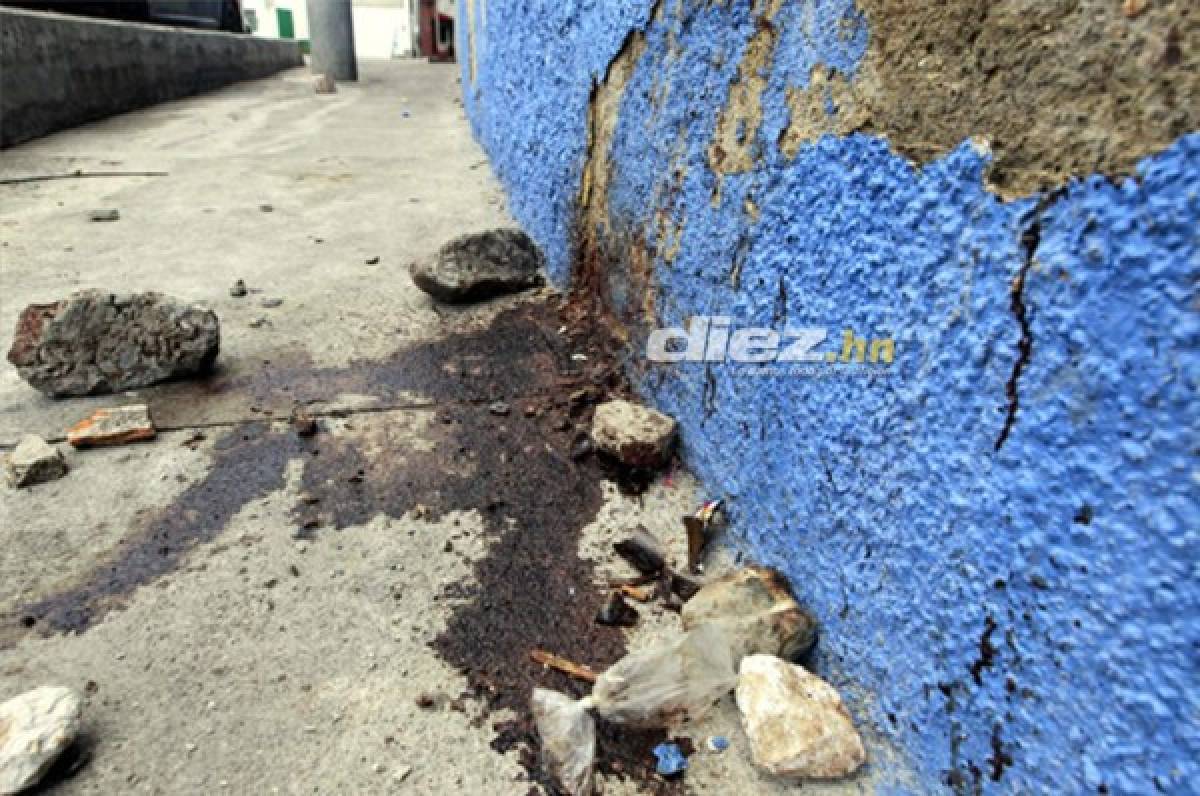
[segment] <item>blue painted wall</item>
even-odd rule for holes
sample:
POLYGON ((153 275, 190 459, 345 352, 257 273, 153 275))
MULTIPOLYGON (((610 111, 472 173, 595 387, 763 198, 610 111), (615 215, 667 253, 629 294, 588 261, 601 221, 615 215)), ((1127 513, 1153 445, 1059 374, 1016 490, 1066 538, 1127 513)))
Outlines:
POLYGON ((645 397, 681 421, 685 456, 712 494, 728 497, 734 540, 762 562, 782 567, 825 624, 817 670, 842 689, 871 741, 899 751, 902 759, 876 777, 882 792, 1086 793, 1200 793, 1200 401, 1195 397, 1200 376, 1200 135, 1188 135, 1141 163, 1134 178, 1079 178, 1056 194, 1003 202, 982 187, 987 155, 968 142, 919 169, 871 135, 826 136, 787 160, 774 145, 788 120, 784 87, 806 85, 812 63, 826 63, 852 78, 871 34, 850 0, 786 3, 778 19, 781 35, 764 94, 759 164, 752 171, 719 179, 708 167, 708 146, 754 22, 745 2, 698 4, 653 18, 646 1, 516 3, 474 0, 474 41, 460 24, 466 109, 522 223, 546 250, 556 282, 570 279, 571 233, 587 150, 588 96, 632 28, 645 29, 646 49, 625 90, 610 155, 613 166, 607 211, 615 231, 643 239, 654 263, 657 323, 679 326, 695 314, 730 315, 738 325, 822 327, 896 339, 896 361, 889 367, 817 366, 815 375, 750 374, 742 367, 697 364, 649 367, 638 371, 645 397), (1026 334, 1032 353, 1014 384, 1020 407, 1000 450, 1019 342, 1026 334), (665 257, 663 214, 683 232, 677 255, 665 257), (1014 308, 1012 285, 1023 272, 1024 327, 1014 308), (802 5, 814 16, 807 36, 796 35, 802 5), (747 198, 762 212, 757 221, 744 211, 747 198))

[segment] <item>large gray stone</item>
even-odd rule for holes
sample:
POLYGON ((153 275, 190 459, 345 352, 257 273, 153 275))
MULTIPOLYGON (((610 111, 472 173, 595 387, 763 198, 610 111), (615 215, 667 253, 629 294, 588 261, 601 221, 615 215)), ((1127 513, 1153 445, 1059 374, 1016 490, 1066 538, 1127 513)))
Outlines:
POLYGON ((469 303, 538 286, 543 283, 541 272, 545 260, 534 242, 521 230, 503 228, 459 237, 445 244, 433 260, 414 263, 411 269, 412 279, 418 287, 438 300, 447 303, 469 303))
POLYGON ((837 691, 825 681, 801 667, 768 655, 753 655, 742 660, 736 690, 736 699, 750 743, 754 762, 777 776, 796 779, 832 779, 846 776, 857 770, 866 760, 862 741, 837 691))
POLYGON ((204 372, 215 362, 219 347, 219 320, 211 310, 183 303, 158 293, 115 294, 89 289, 52 304, 26 306, 19 318, 8 358, 23 379, 42 392, 53 397, 115 392, 145 387, 163 381, 204 372))
POLYGON ((11 796, 29 788, 37 783, 60 755, 75 739, 80 729, 82 714, 82 700, 74 690, 61 687, 41 687, 0 704, 0 796, 11 796))
POLYGON ((12 488, 20 488, 60 478, 67 473, 67 465, 60 451, 35 435, 24 435, 6 460, 5 465, 7 481, 12 488))

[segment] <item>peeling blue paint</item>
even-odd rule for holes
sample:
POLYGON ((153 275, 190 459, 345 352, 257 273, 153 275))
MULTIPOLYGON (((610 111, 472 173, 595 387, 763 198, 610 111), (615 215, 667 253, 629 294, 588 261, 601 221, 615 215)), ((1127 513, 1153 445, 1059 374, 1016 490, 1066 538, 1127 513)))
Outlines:
POLYGON ((934 792, 1035 793, 1190 793, 1200 779, 1200 506, 1197 502, 1200 359, 1200 135, 1191 134, 1141 163, 1136 177, 1076 179, 1058 195, 1003 202, 982 188, 987 156, 969 143, 918 169, 872 135, 824 136, 787 161, 776 145, 788 119, 784 88, 804 85, 817 62, 852 78, 870 34, 851 0, 785 3, 776 22, 781 34, 762 100, 758 169, 720 179, 708 168, 708 145, 755 23, 746 3, 688 4, 665 0, 661 21, 651 21, 647 2, 521 4, 491 0, 487 16, 506 21, 478 39, 478 85, 463 84, 468 112, 521 221, 547 251, 553 278, 562 285, 570 275, 570 232, 586 149, 589 92, 632 28, 646 28, 646 51, 625 90, 611 152, 609 214, 617 231, 639 233, 655 258, 659 323, 678 326, 696 314, 731 315, 739 325, 818 326, 896 340, 896 362, 864 376, 821 365, 828 376, 765 376, 726 366, 663 366, 641 374, 644 395, 681 421, 686 459, 713 494, 728 498, 735 544, 785 571, 825 624, 816 669, 840 688, 871 742, 898 749, 916 779, 879 774, 883 792, 934 792), (999 451, 1022 327, 1014 312, 1013 283, 1024 270, 1022 301, 1032 354, 1013 385, 1020 409, 999 451), (677 256, 667 261, 658 220, 663 213, 684 232, 677 256), (743 210, 749 198, 762 214, 756 221, 743 210))

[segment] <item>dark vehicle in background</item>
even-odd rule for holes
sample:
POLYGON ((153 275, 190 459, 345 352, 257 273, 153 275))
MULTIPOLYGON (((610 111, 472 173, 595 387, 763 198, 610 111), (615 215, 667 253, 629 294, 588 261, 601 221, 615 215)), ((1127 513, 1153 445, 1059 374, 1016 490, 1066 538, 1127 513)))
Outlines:
POLYGON ((102 18, 241 33, 245 32, 240 7, 240 0, 0 0, 0 5, 35 10, 102 18))

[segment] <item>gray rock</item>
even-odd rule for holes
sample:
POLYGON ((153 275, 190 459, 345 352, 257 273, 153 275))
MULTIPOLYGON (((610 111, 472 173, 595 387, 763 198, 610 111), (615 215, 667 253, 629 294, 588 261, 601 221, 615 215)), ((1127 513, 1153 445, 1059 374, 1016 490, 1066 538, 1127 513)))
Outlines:
POLYGON ((659 468, 666 464, 671 455, 677 439, 677 425, 674 419, 658 411, 624 400, 612 400, 597 406, 593 418, 591 435, 597 449, 629 467, 648 468, 659 468))
POLYGON ((9 485, 14 488, 20 488, 60 478, 67 473, 67 465, 60 451, 35 435, 24 435, 6 460, 6 474, 9 485))
POLYGON ((18 793, 37 784, 61 753, 69 747, 79 732, 82 715, 82 699, 71 689, 59 687, 41 687, 0 704, 0 795, 7 796, 18 793))
POLYGON ((231 297, 239 298, 247 295, 248 291, 243 279, 237 279, 229 291, 231 297))
POLYGON ((434 261, 413 263, 410 276, 418 287, 438 300, 447 303, 469 303, 538 286, 544 283, 540 271, 545 261, 538 248, 525 233, 517 229, 497 229, 458 238, 444 245, 434 261))
POLYGON ((92 222, 114 222, 120 220, 120 212, 115 208, 109 208, 107 209, 99 209, 91 211, 89 217, 92 222))
POLYGON ((791 779, 834 779, 848 776, 862 766, 866 758, 862 741, 837 691, 822 679, 800 667, 770 655, 753 655, 742 660, 736 690, 736 698, 755 763, 775 775, 791 779))
POLYGON ((116 294, 89 289, 52 304, 30 305, 20 313, 8 358, 23 379, 42 392, 53 397, 119 392, 207 371, 217 357, 219 346, 219 322, 212 310, 186 304, 158 293, 116 294))
POLYGON ((786 578, 777 571, 766 567, 750 566, 733 572, 706 584, 684 604, 680 614, 684 628, 689 629, 702 624, 714 624, 723 630, 730 642, 735 661, 754 654, 770 654, 797 661, 806 659, 817 645, 818 625, 816 618, 796 601, 786 578))

